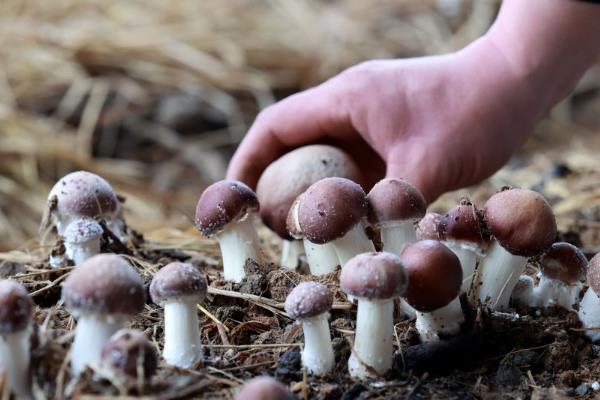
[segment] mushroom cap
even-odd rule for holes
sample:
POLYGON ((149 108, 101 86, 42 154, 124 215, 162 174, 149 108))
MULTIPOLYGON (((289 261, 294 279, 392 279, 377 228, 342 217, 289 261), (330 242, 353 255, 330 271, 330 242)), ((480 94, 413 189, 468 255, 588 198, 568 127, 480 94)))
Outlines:
POLYGON ((161 305, 171 300, 176 300, 185 298, 194 300, 195 302, 199 302, 206 297, 208 284, 206 278, 192 264, 177 262, 173 262, 160 269, 155 275, 150 286, 150 295, 154 303, 161 305))
POLYGON ((116 332, 105 344, 102 349, 102 361, 104 365, 120 373, 134 378, 138 378, 138 362, 141 362, 142 369, 144 377, 148 378, 155 374, 158 364, 158 357, 154 348, 142 331, 130 329, 123 329, 116 332))
POLYGON ((555 239, 557 231, 555 217, 550 206, 542 195, 532 190, 514 188, 501 191, 492 196, 486 203, 484 209, 484 220, 491 233, 506 250, 515 255, 529 257, 539 254, 549 247, 555 239))
POLYGON ((372 224, 379 224, 394 221, 405 221, 410 220, 415 222, 424 216, 427 208, 427 202, 419 190, 410 183, 402 179, 390 178, 385 178, 378 182, 371 190, 367 196, 369 207, 369 219, 372 224))
POLYGON ((99 254, 88 259, 73 270, 63 285, 62 296, 66 306, 72 314, 77 315, 91 313, 117 315, 133 315, 143 310, 145 299, 145 292, 142 278, 124 258, 115 254, 99 254))
POLYGON ((325 178, 311 185, 301 196, 298 208, 298 217, 299 225, 305 238, 316 244, 324 244, 343 236, 362 220, 367 214, 368 210, 365 192, 360 185, 348 179, 334 177, 332 178, 325 178))
POLYGON ((85 171, 78 171, 70 173, 59 180, 50 191, 48 198, 50 201, 55 195, 57 200, 57 211, 59 215, 70 216, 76 218, 86 217, 91 218, 100 217, 115 213, 117 210, 119 202, 113 189, 107 181, 98 175, 85 171))
POLYGON ((326 286, 318 282, 306 281, 298 284, 290 293, 287 297, 285 303, 285 311, 294 319, 300 319, 311 318, 327 312, 331 309, 333 302, 333 294, 326 286))
POLYGON ((591 289, 593 289, 596 294, 600 295, 600 253, 598 253, 589 261, 586 275, 586 279, 588 284, 591 289))
POLYGON ((446 306, 459 295, 463 276, 460 262, 456 255, 441 242, 432 240, 424 240, 415 243, 405 248, 400 257, 408 275, 409 285, 403 296, 412 307, 421 312, 430 312, 446 306))
POLYGON ((442 215, 437 213, 429 212, 421 219, 417 225, 416 230, 416 236, 418 240, 441 240, 439 229, 439 225, 443 217, 442 215))
POLYGON ((195 215, 195 222, 198 229, 202 234, 208 237, 219 233, 227 224, 243 219, 248 213, 258 211, 259 209, 259 203, 255 193, 246 185, 240 181, 228 180, 222 180, 211 185, 204 190, 197 204, 195 215))
POLYGON ((484 245, 488 238, 482 226, 482 222, 478 211, 474 205, 469 202, 460 202, 462 203, 455 207, 442 217, 438 227, 440 236, 443 240, 454 241, 467 242, 476 246, 484 245))
POLYGON ((401 295, 406 291, 408 284, 408 278, 401 260, 397 255, 387 252, 372 252, 370 253, 363 253, 356 256, 349 260, 343 268, 340 277, 340 286, 343 291, 348 294, 357 297, 371 299, 390 299, 401 295))
POLYGON ((25 330, 30 322, 33 311, 33 302, 25 288, 19 283, 13 280, 4 279, 0 281, 0 335, 8 335, 25 330))
POLYGON ((290 208, 295 199, 311 185, 321 179, 329 177, 342 177, 358 182, 362 182, 362 175, 358 167, 348 154, 333 146, 317 144, 300 147, 284 155, 269 165, 262 174, 257 184, 256 193, 261 205, 260 215, 264 223, 284 239, 291 239, 286 228, 286 219, 290 208))
POLYGON ((569 243, 563 242, 558 242, 552 244, 548 250, 544 253, 540 259, 541 272, 547 277, 551 279, 559 280, 569 285, 580 281, 585 277, 588 261, 584 254, 575 246, 569 243))
POLYGON ((238 394, 233 398, 236 400, 295 400, 296 398, 286 387, 275 379, 267 376, 262 376, 251 379, 244 384, 238 394))
POLYGON ((103 230, 100 224, 94 220, 89 218, 84 218, 82 219, 78 219, 70 223, 67 227, 63 235, 65 242, 72 243, 84 243, 91 240, 100 238, 103 234, 103 230))

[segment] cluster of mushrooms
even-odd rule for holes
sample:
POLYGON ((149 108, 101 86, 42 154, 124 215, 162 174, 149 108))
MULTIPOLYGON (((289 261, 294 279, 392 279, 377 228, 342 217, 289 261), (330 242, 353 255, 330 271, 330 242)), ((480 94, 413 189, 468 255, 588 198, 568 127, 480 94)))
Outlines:
MULTIPOLYGON (((550 206, 540 194, 527 189, 505 188, 491 197, 481 209, 465 200, 444 215, 426 212, 426 201, 416 187, 401 179, 383 179, 366 194, 360 184, 362 177, 354 162, 343 151, 327 145, 309 145, 288 153, 266 169, 258 183, 256 193, 242 182, 225 180, 212 184, 203 192, 196 206, 195 226, 206 237, 216 237, 221 248, 224 280, 238 283, 245 280, 247 261, 265 262, 255 225, 256 215, 283 240, 280 266, 295 270, 304 262, 313 276, 339 273, 339 287, 357 307, 355 334, 347 371, 355 379, 382 379, 392 366, 394 351, 394 319, 396 306, 401 314, 416 319, 415 325, 423 342, 441 341, 460 333, 465 320, 462 301, 500 313, 512 306, 544 307, 557 306, 577 311, 584 328, 600 327, 600 255, 589 262, 579 249, 567 243, 556 242, 556 222, 550 206), (535 277, 523 274, 530 261, 541 267, 535 277), (589 289, 582 295, 586 274, 589 289)), ((143 309, 145 301, 144 281, 124 256, 101 253, 101 237, 108 231, 114 240, 125 240, 126 232, 121 203, 108 182, 94 174, 81 171, 63 177, 49 193, 47 221, 63 239, 64 251, 54 252, 49 261, 54 268, 71 263, 75 266, 62 286, 62 301, 78 322, 70 355, 73 374, 81 373, 90 364, 133 376, 153 376, 159 358, 142 331, 125 329, 132 317, 143 309)), ((149 290, 152 300, 164 308, 164 363, 182 368, 192 368, 203 363, 197 306, 207 294, 208 280, 191 264, 174 262, 162 267, 152 280, 149 290)), ((0 281, 0 363, 6 371, 11 389, 20 398, 31 398, 29 370, 29 341, 33 303, 24 287, 12 279, 0 281)), ((330 288, 310 279, 297 285, 286 298, 285 311, 302 325, 304 336, 302 362, 308 373, 320 376, 329 374, 336 366, 328 319, 334 298, 330 288)), ((247 400, 293 398, 284 386, 265 376, 247 383, 235 398, 247 400)), ((600 331, 590 329, 585 332, 593 340, 600 339, 600 331)))

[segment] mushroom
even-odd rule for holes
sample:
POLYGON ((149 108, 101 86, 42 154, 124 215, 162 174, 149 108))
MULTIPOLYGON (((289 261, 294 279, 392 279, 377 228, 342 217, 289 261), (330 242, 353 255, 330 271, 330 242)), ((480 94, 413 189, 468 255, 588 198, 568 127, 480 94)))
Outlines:
POLYGON ((316 144, 301 147, 287 153, 269 165, 261 175, 256 188, 256 194, 261 205, 260 215, 264 223, 283 239, 281 265, 289 269, 296 269, 299 256, 305 252, 301 249, 302 243, 290 236, 286 227, 286 219, 292 204, 296 198, 312 184, 323 178, 332 177, 342 177, 358 182, 362 182, 362 174, 350 156, 338 148, 328 145, 316 144))
POLYGON ((302 354, 302 363, 309 373, 319 375, 325 375, 333 369, 335 362, 328 321, 329 314, 333 301, 333 296, 331 292, 326 286, 316 282, 300 282, 287 297, 285 303, 285 309, 289 316, 302 324, 305 342, 302 354))
POLYGON ((103 233, 102 227, 94 219, 85 218, 73 221, 69 224, 64 233, 64 237, 65 253, 68 259, 72 260, 75 265, 79 265, 89 258, 101 252, 100 244, 103 233))
POLYGON ((260 376, 252 379, 246 382, 238 393, 234 397, 235 400, 296 400, 296 397, 283 385, 278 381, 271 377, 267 376, 260 376))
POLYGON ((585 256, 577 247, 565 242, 558 242, 553 244, 542 256, 539 262, 541 269, 541 276, 537 287, 535 293, 539 306, 546 307, 557 305, 571 311, 574 304, 578 303, 582 285, 581 281, 585 276, 587 266, 588 262, 585 256))
POLYGON ((402 252, 401 259, 408 277, 409 285, 403 296, 406 300, 417 312, 416 327, 423 342, 438 341, 440 335, 453 335, 459 332, 464 319, 461 305, 458 297, 462 281, 462 269, 458 257, 447 247, 438 241, 428 240, 423 240, 409 246, 402 252))
POLYGON ((245 275, 244 267, 248 259, 260 262, 259 240, 253 223, 254 215, 259 209, 259 202, 254 192, 242 182, 230 180, 223 180, 213 184, 204 190, 197 204, 195 215, 195 222, 199 231, 206 237, 216 236, 219 242, 223 261, 224 279, 239 283, 244 279, 245 275))
POLYGON ((145 301, 145 292, 142 278, 123 257, 113 254, 99 254, 88 259, 72 271, 63 285, 62 292, 62 297, 66 307, 78 320, 71 352, 71 363, 74 374, 79 374, 88 364, 99 364, 101 360, 102 347, 111 336, 117 331, 134 315, 142 311, 145 301))
POLYGON ((404 247, 416 241, 415 225, 425 214, 427 204, 423 196, 417 188, 405 180, 392 178, 387 178, 378 182, 371 190, 367 196, 369 207, 369 219, 372 225, 380 230, 384 250, 396 254, 400 254, 404 247))
POLYGON ((393 359, 394 317, 394 298, 403 294, 407 287, 407 277, 399 256, 386 252, 377 253, 373 252, 360 254, 351 259, 342 270, 340 278, 340 287, 346 293, 357 298, 358 304, 354 344, 351 357, 348 362, 348 368, 351 376, 360 379, 381 376, 387 373, 391 367, 393 359))
POLYGON ((153 278, 150 287, 150 294, 153 301, 164 308, 164 315, 165 343, 163 351, 163 357, 168 364, 183 368, 190 368, 202 360, 202 348, 200 338, 197 304, 205 298, 207 291, 207 280, 193 265, 184 263, 173 262, 160 269, 153 278))
POLYGON ((440 238, 445 245, 456 254, 461 264, 463 271, 463 280, 460 292, 469 293, 472 284, 478 259, 483 257, 483 251, 488 240, 481 223, 478 211, 473 204, 465 200, 451 210, 440 220, 438 228, 440 238))
POLYGON ((17 398, 31 398, 30 367, 30 349, 31 321, 33 310, 33 303, 26 289, 19 283, 12 280, 0 280, 0 366, 6 371, 9 388, 17 398))
POLYGON ((416 229, 416 240, 440 240, 439 225, 442 219, 442 215, 434 212, 428 212, 418 223, 416 229))
POLYGON ((298 206, 298 224, 305 238, 313 243, 322 244, 332 242, 342 266, 357 254, 375 251, 374 245, 367 236, 363 224, 363 220, 367 215, 368 210, 366 196, 360 185, 347 179, 334 177, 322 179, 312 185, 300 196, 298 206))
POLYGON ((556 237, 556 221, 550 205, 539 193, 525 189, 511 189, 507 188, 495 194, 486 202, 483 213, 485 222, 494 239, 486 255, 479 265, 478 272, 476 294, 480 302, 487 305, 494 310, 504 309, 508 307, 511 294, 520 276, 524 271, 529 257, 540 254, 550 246, 556 237))
POLYGON ((518 305, 532 307, 537 307, 538 302, 537 302, 535 282, 531 276, 525 275, 521 275, 514 288, 511 295, 511 300, 513 304, 518 305))
POLYGON ((156 351, 142 331, 130 329, 123 329, 116 332, 104 345, 102 351, 102 364, 115 372, 119 375, 126 375, 135 379, 142 377, 147 379, 154 375, 156 371, 158 363, 156 351))
POLYGON ((586 329, 585 334, 594 342, 600 340, 600 316, 600 253, 598 253, 589 261, 586 275, 588 284, 589 286, 579 305, 578 316, 582 324, 582 328, 594 328, 592 329, 586 329))

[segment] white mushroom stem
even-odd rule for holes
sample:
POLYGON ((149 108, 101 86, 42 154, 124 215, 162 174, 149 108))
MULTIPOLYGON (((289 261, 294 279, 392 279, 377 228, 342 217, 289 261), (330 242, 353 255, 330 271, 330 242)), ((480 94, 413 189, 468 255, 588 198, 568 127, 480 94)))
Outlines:
POLYGON ((303 242, 299 240, 285 240, 285 238, 282 242, 281 267, 291 270, 296 270, 299 264, 300 257, 304 254, 304 249, 303 242))
POLYGON ((570 286, 559 280, 552 279, 542 275, 538 284, 534 291, 534 295, 537 301, 537 305, 541 307, 549 307, 555 305, 560 306, 568 310, 574 310, 573 305, 578 303, 579 295, 582 288, 581 283, 575 283, 570 286))
POLYGON ((125 232, 125 223, 122 217, 114 216, 116 217, 108 218, 106 220, 106 226, 121 242, 125 243, 127 239, 125 232))
POLYGON ((417 312, 416 327, 419 333, 422 342, 430 342, 439 340, 439 335, 455 335, 460 331, 460 327, 464 320, 464 316, 459 298, 457 297, 447 305, 437 310, 427 313, 421 312, 417 312))
POLYGON ((335 248, 341 266, 343 267, 350 259, 359 254, 369 252, 374 252, 375 248, 371 240, 367 236, 364 230, 362 223, 358 223, 342 237, 331 242, 335 248))
POLYGON ((225 280, 236 282, 241 282, 245 276, 244 266, 249 258, 257 262, 260 261, 259 254, 260 254, 258 237, 252 221, 252 218, 249 216, 242 220, 230 223, 219 233, 217 237, 220 247, 222 256, 225 280))
POLYGON ((196 304, 192 301, 184 299, 178 299, 178 301, 172 300, 165 303, 164 308, 165 345, 163 351, 163 357, 167 364, 176 366, 182 368, 190 368, 202 360, 202 349, 200 337, 199 324, 196 304))
POLYGON ((311 243, 308 239, 304 239, 303 242, 308 265, 312 275, 322 275, 327 274, 335 270, 335 269, 340 263, 336 250, 332 243, 320 244, 311 243))
POLYGON ((477 289, 477 297, 481 303, 487 304, 492 310, 502 310, 508 307, 511 294, 520 276, 525 270, 527 262, 527 257, 513 255, 503 248, 498 242, 494 241, 485 257, 480 264, 478 276, 479 286, 477 289))
POLYGON ((382 223, 379 225, 384 251, 393 253, 399 255, 406 246, 416 242, 417 241, 416 234, 416 229, 412 220, 407 220, 405 221, 394 221, 382 223))
POLYGON ((0 336, 0 365, 5 370, 7 377, 9 386, 14 395, 19 399, 28 399, 32 398, 31 392, 30 371, 30 338, 31 328, 29 327, 21 331, 6 335, 0 336))
POLYGON ((393 320, 394 304, 393 299, 383 300, 371 300, 364 298, 358 298, 358 304, 355 337, 353 350, 348 362, 348 368, 351 376, 359 379, 381 376, 387 373, 392 366, 393 358, 393 348, 394 326, 393 320))
POLYGON ((100 236, 84 242, 77 243, 73 242, 65 241, 65 253, 67 257, 73 261, 76 266, 82 263, 89 258, 95 255, 100 254, 101 250, 100 248, 101 240, 100 242, 101 237, 100 236))
POLYGON ((400 307, 400 313, 404 316, 410 318, 415 318, 417 315, 417 311, 409 304, 404 299, 400 298, 400 304, 399 309, 400 307))
POLYGON ((98 364, 101 362, 101 354, 103 346, 114 333, 123 328, 125 317, 109 316, 104 316, 96 314, 83 314, 78 318, 75 334, 75 338, 71 350, 71 364, 74 376, 81 373, 87 365, 98 364))
POLYGON ((600 341, 600 298, 590 286, 587 290, 579 306, 578 315, 583 327, 589 329, 584 332, 593 342, 600 341))
POLYGON ((461 288, 461 293, 468 293, 472 285, 473 280, 477 263, 478 253, 477 247, 471 244, 459 241, 444 241, 444 244, 451 249, 460 261, 463 273, 463 282, 461 288))
POLYGON ((335 364, 335 360, 328 322, 329 313, 325 313, 311 318, 307 318, 299 320, 302 324, 305 342, 302 357, 302 362, 304 366, 311 374, 320 375, 324 375, 330 372, 333 368, 335 364))
POLYGON ((511 299, 514 304, 523 306, 536 307, 538 303, 536 294, 535 285, 533 278, 527 275, 521 275, 511 294, 511 299))

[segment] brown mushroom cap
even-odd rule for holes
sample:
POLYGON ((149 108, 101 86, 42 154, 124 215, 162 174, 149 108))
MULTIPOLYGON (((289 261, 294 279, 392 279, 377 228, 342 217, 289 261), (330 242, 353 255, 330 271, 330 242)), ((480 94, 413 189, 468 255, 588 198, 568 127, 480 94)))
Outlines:
POLYGON ((484 220, 491 233, 506 250, 515 255, 527 257, 539 254, 549 247, 556 237, 556 223, 554 215, 550 206, 542 195, 534 191, 525 189, 507 189, 493 195, 486 203, 484 209, 484 220))
POLYGON ((589 261, 587 269, 586 278, 587 282, 589 286, 596 294, 600 295, 600 253, 598 253, 589 261))
POLYGON ((379 224, 394 221, 417 221, 425 215, 427 205, 426 201, 420 191, 414 186, 408 182, 402 179, 390 178, 386 178, 376 183, 367 196, 369 207, 369 219, 372 224, 379 224))
POLYGON ((403 296, 409 304, 417 310, 423 312, 430 312, 446 306, 459 295, 462 282, 462 270, 460 262, 454 253, 439 241, 429 240, 424 240, 415 243, 405 248, 400 257, 405 267, 409 283, 408 288, 403 296))
POLYGON ((142 311, 145 301, 145 292, 142 278, 124 258, 115 254, 99 254, 88 259, 72 271, 63 285, 62 296, 66 306, 72 314, 76 315, 92 313, 99 314, 124 315, 133 315, 142 311))
POLYGON ((55 185, 49 193, 48 200, 51 200, 55 195, 57 200, 57 212, 61 215, 68 215, 75 218, 82 217, 86 217, 90 218, 101 217, 116 212, 119 203, 116 195, 110 184, 103 178, 95 174, 84 171, 78 171, 69 174, 60 179, 55 185))
POLYGON ((65 242, 72 243, 84 243, 90 240, 99 238, 102 236, 103 232, 102 226, 93 219, 86 218, 82 219, 79 219, 72 222, 68 225, 64 233, 65 242))
POLYGON ((443 218, 441 214, 431 212, 426 214, 418 223, 416 229, 416 236, 418 240, 441 240, 439 229, 439 225, 442 219, 443 218))
POLYGON ((25 330, 30 323, 33 311, 33 303, 26 289, 19 283, 13 280, 6 280, 0 280, 0 335, 8 335, 25 330))
POLYGON ((397 255, 386 252, 373 252, 359 254, 348 261, 342 270, 340 277, 340 286, 343 291, 352 296, 370 299, 388 299, 402 295, 406 290, 408 283, 408 278, 401 260, 397 255))
POLYGON ((367 206, 366 195, 360 185, 347 179, 334 177, 335 178, 325 178, 313 184, 302 194, 298 209, 298 215, 299 225, 305 237, 310 241, 317 244, 324 244, 343 236, 362 220, 367 214, 368 210, 367 206))
POLYGON ((466 242, 476 246, 482 246, 488 239, 488 238, 482 226, 483 223, 479 213, 475 206, 469 202, 463 202, 455 207, 442 217, 438 226, 440 237, 444 240, 466 242))
POLYGON ((174 262, 165 266, 156 273, 150 285, 150 294, 153 302, 161 305, 171 300, 176 300, 184 298, 199 302, 206 296, 208 284, 206 279, 193 265, 179 262, 174 262))
POLYGON ((306 281, 298 284, 290 293, 287 297, 285 303, 285 311, 294 319, 300 319, 311 318, 329 311, 333 303, 333 295, 329 289, 324 285, 317 282, 306 281))
POLYGON ((208 237, 218 233, 228 224, 239 220, 243 218, 250 212, 254 212, 259 210, 259 203, 255 193, 246 185, 242 182, 230 180, 224 180, 212 184, 204 190, 197 204, 195 215, 195 222, 198 229, 202 234, 208 237))
POLYGON ((296 398, 285 386, 273 378, 266 376, 254 378, 246 382, 234 399, 237 400, 295 400, 296 398))
POLYGON ((153 376, 158 366, 158 358, 155 349, 151 344, 144 333, 138 330, 126 329, 122 329, 117 332, 107 341, 102 350, 102 360, 103 364, 121 374, 125 374, 133 378, 138 378, 138 363, 141 363, 142 371, 145 378, 153 376))
POLYGON ((317 144, 301 147, 284 155, 269 165, 262 174, 257 185, 256 193, 261 205, 260 215, 264 223, 284 239, 291 239, 286 228, 286 219, 292 202, 311 185, 321 179, 329 177, 342 177, 358 182, 362 182, 362 175, 355 163, 345 152, 335 147, 317 144))
POLYGON ((540 259, 541 272, 547 277, 551 279, 559 280, 567 284, 572 284, 581 281, 585 276, 588 262, 585 256, 577 247, 565 242, 558 242, 552 244, 550 248, 544 253, 540 259))

